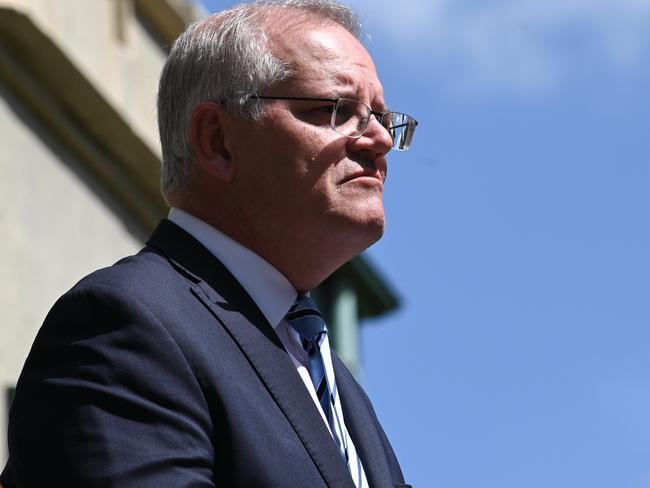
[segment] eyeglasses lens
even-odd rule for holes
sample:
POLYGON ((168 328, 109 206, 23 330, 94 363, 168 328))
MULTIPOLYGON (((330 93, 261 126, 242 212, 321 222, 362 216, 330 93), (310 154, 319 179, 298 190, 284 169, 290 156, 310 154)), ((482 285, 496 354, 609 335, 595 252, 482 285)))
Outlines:
POLYGON ((396 112, 387 112, 383 118, 382 123, 387 129, 393 139, 393 148, 397 150, 406 150, 410 147, 415 132, 416 124, 415 120, 408 115, 396 112))
MULTIPOLYGON (((367 128, 371 115, 370 109, 364 103, 349 99, 339 99, 333 112, 331 124, 333 129, 344 136, 356 138, 361 136, 367 128)), ((389 133, 393 141, 393 149, 400 150, 406 150, 410 147, 417 124, 414 119, 405 114, 396 112, 386 112, 381 119, 381 123, 389 133)))
POLYGON ((359 137, 365 131, 370 113, 365 105, 356 101, 348 99, 339 99, 333 116, 332 125, 335 131, 343 135, 350 137, 359 137))

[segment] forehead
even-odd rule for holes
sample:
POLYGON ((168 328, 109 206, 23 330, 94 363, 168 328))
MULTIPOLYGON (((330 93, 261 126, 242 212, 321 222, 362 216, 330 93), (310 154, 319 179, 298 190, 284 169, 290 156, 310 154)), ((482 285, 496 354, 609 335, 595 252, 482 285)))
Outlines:
POLYGON ((278 58, 289 65, 291 75, 288 81, 298 89, 302 86, 313 89, 313 84, 319 84, 320 95, 330 94, 335 96, 339 91, 341 96, 367 96, 371 98, 382 97, 382 87, 377 76, 375 65, 369 54, 359 41, 343 27, 332 21, 300 12, 290 11, 275 14, 266 28, 270 51, 278 58))

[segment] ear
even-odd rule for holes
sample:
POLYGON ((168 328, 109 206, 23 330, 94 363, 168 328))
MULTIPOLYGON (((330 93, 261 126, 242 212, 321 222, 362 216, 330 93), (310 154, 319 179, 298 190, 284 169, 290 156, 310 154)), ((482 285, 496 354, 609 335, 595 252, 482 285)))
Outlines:
POLYGON ((229 121, 223 106, 210 102, 200 103, 194 110, 191 119, 191 140, 196 161, 204 171, 215 178, 228 183, 234 178, 235 166, 231 156, 226 147, 224 125, 229 121))

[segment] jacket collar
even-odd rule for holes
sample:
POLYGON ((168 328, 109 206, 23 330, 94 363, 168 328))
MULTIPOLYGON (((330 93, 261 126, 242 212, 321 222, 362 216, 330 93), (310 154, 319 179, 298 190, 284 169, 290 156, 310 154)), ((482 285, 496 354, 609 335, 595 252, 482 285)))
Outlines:
POLYGON ((296 370, 275 332, 255 303, 233 276, 211 253, 189 234, 168 220, 162 220, 147 243, 149 247, 166 257, 177 270, 192 282, 191 291, 198 300, 211 311, 215 318, 228 332, 237 343, 296 432, 328 486, 339 488, 355 488, 346 465, 341 458, 328 430, 296 370))

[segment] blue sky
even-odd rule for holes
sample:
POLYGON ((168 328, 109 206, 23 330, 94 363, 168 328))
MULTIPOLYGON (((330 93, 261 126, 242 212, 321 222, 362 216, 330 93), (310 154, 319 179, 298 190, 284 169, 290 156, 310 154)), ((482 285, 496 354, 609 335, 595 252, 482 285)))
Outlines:
MULTIPOLYGON (((363 332, 364 384, 400 458, 408 482, 418 487, 473 488, 637 488, 650 487, 650 141, 650 0, 507 0, 495 1, 443 0, 350 0, 365 20, 368 48, 374 58, 391 108, 411 113, 421 122, 412 150, 391 155, 385 197, 388 225, 384 239, 367 252, 403 297, 403 308, 389 317, 365 325, 363 332)), ((233 2, 204 2, 212 11, 233 2)))

